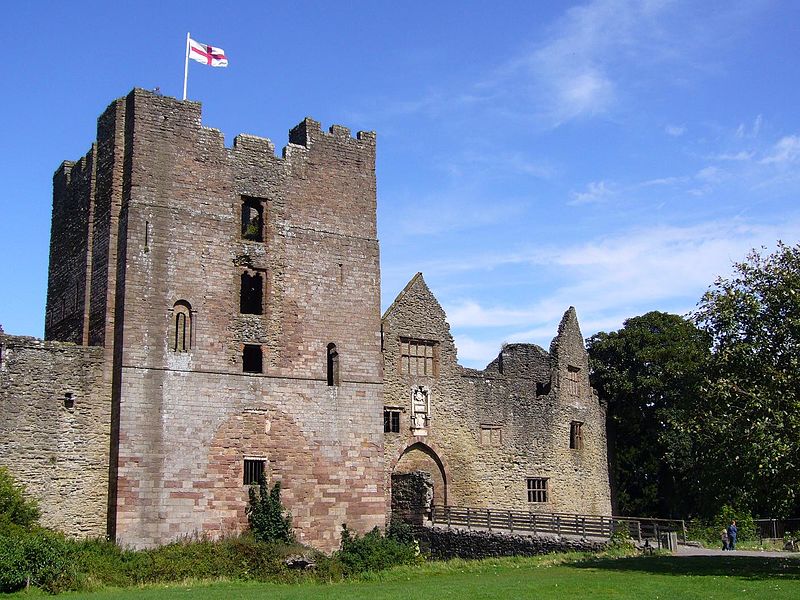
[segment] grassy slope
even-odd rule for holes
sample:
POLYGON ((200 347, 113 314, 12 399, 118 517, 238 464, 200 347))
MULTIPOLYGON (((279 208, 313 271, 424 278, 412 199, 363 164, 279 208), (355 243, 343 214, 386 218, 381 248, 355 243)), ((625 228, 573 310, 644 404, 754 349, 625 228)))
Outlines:
POLYGON ((154 600, 167 598, 206 599, 273 599, 290 600, 311 599, 352 600, 357 598, 419 600, 511 598, 561 599, 565 598, 622 599, 684 598, 713 599, 748 598, 793 599, 800 597, 800 559, 736 557, 659 557, 579 560, 562 557, 515 558, 469 562, 452 561, 409 568, 400 568, 355 581, 332 584, 302 584, 292 585, 224 582, 175 585, 122 590, 107 590, 90 594, 67 594, 58 597, 66 599, 86 598, 91 600, 116 599, 154 600))

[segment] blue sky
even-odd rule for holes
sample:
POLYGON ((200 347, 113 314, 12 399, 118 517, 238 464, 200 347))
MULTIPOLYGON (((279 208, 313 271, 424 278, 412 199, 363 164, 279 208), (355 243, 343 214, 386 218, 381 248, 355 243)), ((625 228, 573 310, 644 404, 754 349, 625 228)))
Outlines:
POLYGON ((800 3, 792 1, 718 1, 456 2, 173 2, 16 2, 5 7, 0 27, 5 48, 4 92, 0 98, 0 323, 8 333, 42 336, 46 286, 52 174, 62 160, 82 157, 94 139, 97 115, 113 100, 136 86, 181 95, 185 36, 226 49, 231 64, 226 70, 190 64, 189 98, 203 102, 203 124, 223 130, 228 144, 240 132, 269 137, 282 148, 289 129, 305 117, 378 133, 378 189, 384 308, 417 271, 421 271, 448 314, 463 365, 482 367, 505 341, 531 341, 547 347, 565 308, 576 306, 584 335, 620 327, 624 319, 655 309, 681 313, 691 310, 710 283, 754 247, 800 240, 800 82, 800 3))

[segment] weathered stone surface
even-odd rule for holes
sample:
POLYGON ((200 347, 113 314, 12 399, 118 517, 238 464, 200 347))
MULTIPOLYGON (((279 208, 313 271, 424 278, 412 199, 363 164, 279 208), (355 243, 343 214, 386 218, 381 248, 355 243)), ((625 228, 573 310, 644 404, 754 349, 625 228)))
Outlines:
POLYGON ((105 534, 108 479, 108 459, 111 403, 110 382, 104 379, 103 349, 43 341, 32 338, 0 334, 0 404, 3 408, 3 417, 0 421, 0 465, 7 467, 17 480, 26 484, 27 492, 38 500, 42 513, 42 523, 74 536, 101 536, 105 534))

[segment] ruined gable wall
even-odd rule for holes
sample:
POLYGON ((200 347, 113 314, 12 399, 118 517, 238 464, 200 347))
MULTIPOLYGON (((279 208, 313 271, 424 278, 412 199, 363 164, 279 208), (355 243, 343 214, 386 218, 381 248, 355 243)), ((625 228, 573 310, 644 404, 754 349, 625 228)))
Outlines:
MULTIPOLYGON (((417 443, 424 444, 434 451, 444 463, 448 504, 467 505, 488 490, 484 485, 482 470, 478 467, 480 460, 477 442, 479 433, 476 429, 478 418, 475 405, 467 400, 469 392, 461 375, 461 368, 457 365, 456 348, 442 309, 425 284, 421 274, 417 274, 385 314, 383 319, 384 377, 384 405, 401 408, 400 433, 384 433, 386 458, 385 475, 388 491, 391 473, 397 469, 407 470, 427 467, 432 470, 435 465, 414 453, 407 455, 411 460, 399 457, 405 450, 417 443), (410 375, 401 368, 401 337, 438 342, 439 371, 436 377, 410 375), (416 436, 411 428, 412 404, 411 390, 420 384, 430 388, 430 423, 426 436, 416 436)), ((445 499, 439 484, 438 474, 433 470, 435 502, 443 503, 445 499)))
POLYGON ((116 535, 121 542, 139 546, 158 544, 198 531, 218 534, 243 528, 247 489, 242 483, 243 458, 266 458, 270 477, 281 480, 299 540, 327 549, 336 548, 342 521, 362 532, 384 523, 380 418, 382 386, 379 341, 378 249, 375 231, 374 135, 310 132, 305 146, 290 146, 284 158, 276 158, 270 141, 246 135, 237 137, 233 149, 224 148, 221 132, 200 127, 200 106, 135 90, 126 100, 127 130, 124 181, 129 182, 120 217, 125 224, 122 344, 119 360, 120 375, 119 466, 116 535), (240 277, 244 270, 264 275, 263 315, 240 314, 240 277), (192 304, 192 346, 187 353, 172 351, 173 304, 178 300, 192 304), (264 200, 264 241, 242 239, 241 214, 243 195, 264 200), (262 345, 264 373, 242 373, 242 351, 244 343, 262 345), (326 381, 326 345, 332 341, 339 349, 341 385, 329 387, 326 381), (325 211, 325 201, 337 209, 325 211))
POLYGON ((110 390, 103 380, 104 361, 102 349, 0 334, 0 403, 5 411, 0 423, 0 465, 5 466, 38 502, 42 512, 41 523, 74 536, 104 536, 106 529, 106 505, 110 419, 110 390), (65 404, 65 398, 68 393, 73 395, 74 405, 65 404))
POLYGON ((447 504, 537 511, 610 514, 605 437, 605 414, 588 384, 586 355, 573 310, 562 325, 552 354, 532 344, 511 344, 504 347, 497 359, 482 371, 460 368, 456 363, 455 348, 441 307, 417 274, 384 316, 385 406, 402 406, 408 415, 411 409, 410 386, 424 383, 432 388, 431 427, 426 439, 412 437, 406 418, 399 433, 385 433, 387 478, 396 467, 392 460, 413 443, 420 440, 436 449, 443 461, 449 466, 447 504), (439 378, 418 378, 399 373, 399 336, 436 340, 441 344, 439 378), (549 502, 540 504, 527 503, 527 477, 549 478, 549 502), (584 449, 570 449, 570 422, 583 421, 584 449), (569 366, 581 368, 579 388, 566 384, 569 366), (481 428, 495 430, 481 436, 481 428))

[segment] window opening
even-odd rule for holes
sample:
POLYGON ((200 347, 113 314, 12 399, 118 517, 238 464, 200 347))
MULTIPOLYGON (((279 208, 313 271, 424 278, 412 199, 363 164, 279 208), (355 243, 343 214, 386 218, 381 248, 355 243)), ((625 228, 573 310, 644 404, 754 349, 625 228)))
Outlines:
POLYGON ((583 433, 582 429, 583 423, 578 421, 572 421, 570 428, 570 449, 578 450, 582 450, 584 447, 583 433))
POLYGON ((567 387, 568 393, 572 396, 579 396, 579 378, 580 368, 569 365, 567 371, 567 387))
POLYGON ((548 478, 527 478, 527 498, 529 503, 544 503, 548 502, 548 478))
POLYGON ((173 319, 172 324, 173 326, 171 338, 171 347, 174 352, 188 352, 191 348, 191 330, 192 320, 191 307, 189 303, 183 300, 178 300, 173 307, 173 319))
POLYGON ((426 340, 421 340, 406 338, 400 338, 401 353, 400 370, 402 374, 434 377, 438 376, 438 367, 439 359, 438 342, 426 340))
POLYGON ((241 228, 242 238, 251 241, 263 241, 263 217, 264 205, 263 201, 257 198, 243 197, 242 201, 241 228))
POLYGON ((339 356, 335 343, 329 343, 327 347, 327 386, 338 386, 340 381, 339 378, 339 356))
POLYGON ((480 442, 482 446, 498 447, 502 445, 502 439, 501 428, 499 425, 487 424, 481 424, 481 435, 480 442))
POLYGON ((71 410, 74 408, 75 400, 74 393, 70 392, 66 392, 64 396, 64 407, 69 410, 71 410))
POLYGON ((243 372, 252 373, 262 373, 263 364, 262 349, 261 345, 245 344, 244 346, 242 358, 243 372))
POLYGON ((261 477, 265 473, 266 460, 262 459, 244 459, 243 478, 243 484, 246 485, 258 484, 261 477))
POLYGON ((243 314, 263 314, 263 285, 262 274, 257 272, 252 274, 244 271, 241 276, 240 311, 243 314))
POLYGON ((400 415, 401 411, 398 409, 388 409, 384 409, 384 433, 400 433, 400 415))

